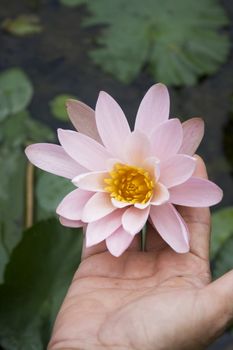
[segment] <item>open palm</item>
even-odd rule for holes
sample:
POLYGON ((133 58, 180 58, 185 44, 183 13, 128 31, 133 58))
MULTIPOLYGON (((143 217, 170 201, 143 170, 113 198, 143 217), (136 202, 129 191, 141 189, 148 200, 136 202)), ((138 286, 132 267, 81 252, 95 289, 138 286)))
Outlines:
MULTIPOLYGON (((191 251, 186 254, 178 254, 171 250, 153 229, 149 225, 145 252, 140 252, 140 236, 136 237, 128 251, 119 258, 115 258, 108 253, 104 244, 84 250, 83 260, 75 276, 56 321, 49 349, 79 349, 83 350, 102 349, 178 350, 189 349, 203 349, 224 330, 233 315, 233 274, 229 273, 214 283, 210 283, 209 260, 208 254, 209 250, 210 215, 208 209, 180 208, 180 212, 186 221, 191 234, 191 251)), ((204 164, 199 159, 198 176, 206 176, 204 164)))

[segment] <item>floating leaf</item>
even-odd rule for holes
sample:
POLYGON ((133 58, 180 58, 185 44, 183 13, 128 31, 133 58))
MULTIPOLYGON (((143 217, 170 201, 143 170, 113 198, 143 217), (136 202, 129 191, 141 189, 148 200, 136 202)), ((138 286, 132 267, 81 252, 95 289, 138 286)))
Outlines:
POLYGON ((32 119, 27 111, 22 111, 5 119, 0 125, 1 129, 1 141, 3 144, 0 149, 0 199, 0 283, 2 280, 2 275, 11 251, 21 238, 21 233, 23 229, 25 218, 24 219, 25 201, 26 164, 26 157, 23 151, 24 148, 29 141, 34 142, 38 142, 44 139, 53 140, 53 132, 48 128, 42 124, 32 119))
POLYGON ((18 36, 22 36, 34 34, 39 33, 42 31, 42 26, 41 26, 39 17, 38 17, 34 15, 21 15, 13 19, 8 18, 3 21, 2 26, 1 24, 2 29, 11 34, 18 36))
POLYGON ((50 141, 54 141, 54 134, 52 130, 48 127, 40 122, 32 119, 28 111, 24 111, 14 114, 16 115, 11 115, 5 120, 1 123, 2 139, 3 142, 10 147, 14 147, 25 146, 29 143, 34 142, 38 142, 46 140, 50 141))
POLYGON ((43 172, 40 172, 36 188, 36 197, 39 205, 44 211, 50 215, 55 215, 56 209, 61 200, 70 192, 75 189, 74 185, 72 184, 70 180, 60 177, 56 177, 52 174, 47 173, 43 172))
POLYGON ((0 150, 0 184, 1 182, 0 191, 0 283, 2 279, 4 268, 9 258, 9 254, 21 238, 21 234, 24 221, 24 207, 25 185, 26 159, 20 149, 10 149, 4 146, 2 146, 0 150))
POLYGON ((65 94, 60 94, 62 95, 58 95, 50 102, 50 106, 51 112, 55 118, 56 118, 63 121, 67 121, 68 119, 66 107, 66 103, 68 99, 77 99, 74 96, 65 94))
POLYGON ((0 74, 0 120, 2 120, 8 116, 8 115, 17 113, 25 109, 29 104, 31 100, 33 93, 33 89, 32 85, 30 81, 24 72, 18 68, 12 68, 5 71, 0 74))
POLYGON ((219 251, 222 251, 222 247, 228 240, 233 234, 233 207, 229 207, 218 210, 212 216, 212 225, 211 246, 211 258, 214 259, 216 255, 219 251))
POLYGON ((23 238, 11 255, 10 261, 7 266, 4 278, 4 284, 0 286, 0 300, 5 302, 0 302, 0 334, 1 344, 5 350, 21 349, 28 350, 42 350, 46 348, 51 330, 55 317, 63 299, 73 275, 80 261, 82 242, 82 237, 81 230, 64 228, 54 219, 39 223, 30 229, 24 232, 23 238))
MULTIPOLYGON (((102 0, 97 1, 85 0, 91 17, 86 20, 85 24, 89 26, 104 25, 101 36, 97 38, 98 48, 92 51, 91 56, 95 63, 101 66, 103 70, 124 82, 128 83, 135 79, 146 64, 154 80, 172 85, 191 85, 197 82, 198 77, 216 72, 221 64, 225 62, 230 48, 229 38, 219 30, 228 23, 228 21, 223 9, 216 0, 195 1, 191 0, 144 0, 120 0, 116 1, 102 0)), ((72 4, 82 5, 85 1, 73 1, 72 4)))

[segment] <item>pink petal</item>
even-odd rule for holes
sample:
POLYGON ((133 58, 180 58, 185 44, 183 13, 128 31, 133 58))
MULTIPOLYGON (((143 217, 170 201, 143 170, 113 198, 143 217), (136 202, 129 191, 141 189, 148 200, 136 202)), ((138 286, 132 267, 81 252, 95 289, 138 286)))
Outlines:
POLYGON ((127 137, 130 133, 130 129, 128 123, 122 110, 115 100, 111 96, 104 92, 101 92, 98 99, 96 107, 96 120, 97 126, 99 133, 104 145, 111 151, 111 153, 118 156, 122 154, 122 145, 127 137))
POLYGON ((97 192, 101 191, 102 192, 106 192, 105 189, 106 185, 104 181, 108 176, 109 178, 109 173, 107 172, 92 172, 88 173, 82 174, 74 178, 72 181, 76 186, 84 190, 92 191, 97 192))
POLYGON ((172 248, 179 253, 187 253, 189 250, 189 236, 187 228, 183 220, 179 214, 176 210, 171 204, 168 203, 161 206, 155 206, 151 207, 150 216, 153 224, 158 232, 161 236, 167 243, 172 248))
POLYGON ((179 153, 187 154, 192 156, 196 151, 203 137, 204 133, 204 121, 200 118, 193 118, 191 119, 186 121, 182 124, 183 130, 183 141, 181 146, 179 150, 179 153))
POLYGON ((79 163, 88 169, 93 170, 102 170, 106 169, 107 165, 107 161, 110 155, 105 148, 94 140, 83 134, 74 131, 58 129, 58 137, 61 144, 67 153, 74 159, 79 163))
POLYGON ((170 189, 170 201, 175 204, 193 207, 208 207, 214 205, 218 203, 222 200, 223 193, 221 189, 217 185, 212 182, 208 180, 196 177, 192 177, 184 183, 180 185, 174 187, 170 189))
POLYGON ((66 104, 69 117, 75 128, 80 132, 86 135, 100 143, 102 143, 97 129, 95 118, 95 114, 94 110, 85 104, 79 101, 71 99, 69 99, 66 104))
POLYGON ((118 257, 129 247, 131 243, 134 238, 135 237, 128 233, 122 228, 124 227, 120 227, 110 236, 106 239, 106 243, 107 247, 110 252, 110 253, 116 257, 118 257))
POLYGON ((123 208, 128 206, 131 205, 130 203, 116 200, 115 198, 111 198, 111 201, 114 207, 119 208, 123 208))
POLYGON ((56 175, 65 177, 70 179, 86 171, 83 167, 73 160, 62 148, 62 147, 54 144, 42 143, 34 144, 28 146, 25 151, 26 155, 30 161, 32 163, 36 166, 46 171, 56 175))
POLYGON ((123 157, 124 161, 130 165, 141 166, 145 160, 146 157, 150 156, 150 144, 149 140, 146 135, 145 135, 141 132, 137 130, 130 134, 129 134, 123 147, 124 152, 123 157))
POLYGON ((90 198, 93 194, 93 193, 81 190, 82 189, 75 189, 75 190, 71 192, 65 197, 64 198, 58 206, 56 210, 57 214, 67 219, 72 220, 80 220, 81 218, 83 209, 86 203, 90 198))
POLYGON ((171 119, 158 126, 158 127, 152 134, 150 139, 151 143, 152 154, 161 160, 165 160, 177 153, 181 146, 183 137, 183 132, 181 122, 177 119, 171 119))
POLYGON ((153 157, 149 157, 145 159, 142 165, 143 168, 147 170, 148 170, 152 177, 153 179, 154 177, 155 181, 159 181, 158 180, 160 176, 160 160, 158 160, 158 158, 153 157))
POLYGON ((136 119, 135 125, 135 129, 143 131, 146 135, 151 135, 152 131, 160 124, 166 121, 169 117, 169 111, 170 105, 169 94, 167 89, 165 85, 159 83, 152 86, 148 91, 144 97, 139 107, 136 119))
POLYGON ((123 162, 118 158, 109 158, 107 162, 107 170, 110 171, 113 169, 115 164, 123 162))
POLYGON ((108 193, 104 193, 98 192, 92 196, 86 204, 83 211, 82 216, 82 220, 85 222, 92 222, 98 220, 114 211, 116 209, 112 204, 110 197, 108 193))
POLYGON ((136 208, 132 206, 126 210, 122 217, 122 225, 125 230, 132 235, 134 235, 140 231, 144 226, 147 220, 149 213, 150 207, 147 207, 147 208, 143 210, 136 208))
POLYGON ((161 182, 168 188, 178 185, 184 182, 189 179, 192 175, 195 169, 196 165, 196 159, 187 155, 179 154, 177 154, 168 159, 163 162, 161 162, 160 171, 161 171, 160 176, 160 182, 161 182))
POLYGON ((169 192, 166 187, 162 184, 158 182, 155 186, 153 196, 150 203, 152 205, 157 205, 155 206, 161 205, 165 203, 169 200, 170 196, 169 192))
POLYGON ((99 243, 104 240, 108 237, 117 229, 121 226, 122 210, 117 210, 112 213, 102 218, 97 221, 90 223, 87 225, 86 236, 86 246, 89 247, 99 243))
POLYGON ((64 226, 67 227, 75 228, 79 228, 84 226, 84 223, 80 220, 70 220, 65 218, 61 216, 59 218, 60 223, 64 226))
POLYGON ((150 199, 148 202, 144 203, 136 203, 135 202, 134 207, 138 209, 143 210, 150 206, 151 202, 150 204, 150 199))

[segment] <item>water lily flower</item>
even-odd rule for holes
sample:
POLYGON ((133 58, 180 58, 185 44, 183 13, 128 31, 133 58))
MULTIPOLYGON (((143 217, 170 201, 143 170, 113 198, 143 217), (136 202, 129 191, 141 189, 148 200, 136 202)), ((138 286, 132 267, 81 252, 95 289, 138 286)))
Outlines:
POLYGON ((189 251, 189 235, 187 226, 174 205, 179 205, 193 207, 207 207, 218 203, 222 197, 222 190, 211 181, 193 176, 197 162, 193 156, 204 134, 204 122, 199 118, 193 118, 181 124, 178 118, 169 119, 169 96, 167 88, 162 84, 156 84, 150 88, 142 100, 137 113, 134 131, 130 130, 127 120, 121 108, 111 96, 104 92, 100 92, 95 111, 79 101, 69 100, 67 106, 69 116, 74 126, 78 131, 58 129, 58 136, 61 146, 52 144, 34 144, 27 147, 26 154, 30 161, 38 167, 51 173, 70 179, 77 188, 67 195, 58 206, 57 212, 63 225, 71 227, 86 226, 86 244, 88 248, 105 240, 109 251, 115 256, 119 256, 128 248, 136 234, 140 232, 148 220, 170 247, 179 253, 185 253, 189 251))

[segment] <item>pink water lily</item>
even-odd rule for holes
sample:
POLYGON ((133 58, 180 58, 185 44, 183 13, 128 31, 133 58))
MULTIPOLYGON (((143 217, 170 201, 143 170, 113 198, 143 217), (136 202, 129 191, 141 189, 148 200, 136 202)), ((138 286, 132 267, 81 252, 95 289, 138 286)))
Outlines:
POLYGON ((169 96, 167 88, 162 84, 156 84, 150 88, 142 100, 137 113, 134 131, 131 131, 123 111, 114 99, 105 92, 100 92, 95 111, 79 101, 69 100, 67 104, 68 115, 77 131, 58 129, 58 136, 61 146, 50 144, 34 144, 27 147, 26 155, 33 164, 44 170, 70 179, 77 188, 66 196, 58 206, 57 212, 63 225, 71 227, 86 226, 86 244, 88 248, 105 240, 109 251, 116 256, 120 256, 129 246, 134 238, 142 229, 148 220, 162 237, 176 252, 184 253, 189 251, 189 235, 187 227, 184 221, 174 205, 179 205, 195 207, 207 207, 218 203, 222 197, 222 190, 211 181, 193 176, 197 162, 193 156, 204 134, 204 122, 199 118, 194 118, 182 123, 177 119, 169 119, 169 96))

